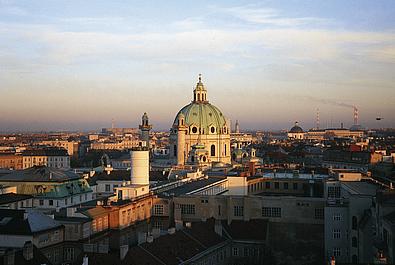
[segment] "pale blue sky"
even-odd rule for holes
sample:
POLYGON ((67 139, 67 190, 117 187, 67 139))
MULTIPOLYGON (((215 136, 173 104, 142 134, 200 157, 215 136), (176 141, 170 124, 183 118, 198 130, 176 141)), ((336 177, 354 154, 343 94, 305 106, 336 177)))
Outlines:
POLYGON ((145 1, 22 1, 0 0, 0 131, 52 129, 94 129, 110 125, 112 118, 118 126, 136 127, 143 112, 147 111, 156 129, 169 129, 177 111, 191 100, 193 87, 200 72, 207 87, 209 100, 220 108, 232 120, 238 119, 243 129, 288 129, 296 119, 306 130, 314 125, 316 108, 320 109, 321 125, 335 126, 342 122, 349 127, 352 122, 352 108, 345 105, 357 105, 360 110, 360 122, 367 127, 395 127, 395 1, 145 1), (385 118, 378 123, 374 118, 378 116, 385 118))

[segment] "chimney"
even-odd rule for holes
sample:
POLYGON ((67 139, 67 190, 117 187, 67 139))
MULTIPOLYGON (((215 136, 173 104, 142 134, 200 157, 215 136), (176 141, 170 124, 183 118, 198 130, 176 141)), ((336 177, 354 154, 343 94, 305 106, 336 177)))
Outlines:
POLYGON ((32 260, 33 258, 33 245, 31 241, 26 241, 23 247, 23 256, 26 261, 32 260))
POLYGON ((85 254, 84 258, 83 256, 83 261, 82 265, 89 265, 89 260, 87 255, 85 254))
POLYGON ((222 237, 222 224, 220 220, 215 220, 215 224, 214 228, 215 232, 216 233, 220 236, 222 237))
POLYGON ((4 265, 15 265, 15 250, 11 249, 9 250, 7 250, 4 257, 4 263, 5 261, 4 265))
POLYGON ((129 248, 129 246, 127 245, 123 245, 121 246, 120 247, 120 259, 123 260, 124 260, 124 259, 126 256, 128 252, 129 248))

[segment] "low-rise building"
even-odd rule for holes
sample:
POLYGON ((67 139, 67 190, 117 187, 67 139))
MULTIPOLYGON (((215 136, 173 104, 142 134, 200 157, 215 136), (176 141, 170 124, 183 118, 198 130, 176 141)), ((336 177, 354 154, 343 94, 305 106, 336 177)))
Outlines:
POLYGON ((23 168, 23 158, 20 154, 10 153, 0 153, 0 168, 7 169, 18 170, 23 168))
POLYGON ((33 195, 33 207, 48 209, 57 209, 83 203, 92 200, 92 190, 87 181, 71 171, 66 171, 59 169, 51 168, 43 166, 38 166, 18 171, 6 175, 0 176, 0 185, 11 185, 16 186, 16 193, 18 194, 33 195))
POLYGON ((55 149, 51 148, 49 149, 39 149, 27 150, 22 153, 23 159, 23 170, 34 166, 45 166, 55 168, 70 169, 70 159, 66 149, 55 149))
POLYGON ((23 210, 10 210, 0 209, 0 216, 2 216, 0 224, 0 247, 23 248, 26 242, 31 242, 38 248, 43 248, 63 242, 64 238, 64 227, 52 218, 36 211, 26 212, 23 210))

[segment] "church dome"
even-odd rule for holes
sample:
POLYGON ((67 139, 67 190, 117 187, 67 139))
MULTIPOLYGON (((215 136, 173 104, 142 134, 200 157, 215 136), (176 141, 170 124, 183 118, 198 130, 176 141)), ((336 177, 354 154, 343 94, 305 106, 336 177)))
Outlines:
POLYGON ((201 77, 199 75, 199 81, 194 91, 194 97, 193 101, 189 104, 185 106, 178 112, 172 126, 176 128, 179 123, 179 118, 184 118, 184 125, 189 127, 189 134, 225 134, 229 133, 226 120, 222 112, 215 106, 211 104, 207 101, 207 92, 203 85, 201 81, 201 77))
POLYGON ((304 132, 302 128, 298 125, 298 122, 295 122, 295 125, 290 129, 289 133, 302 133, 304 132))

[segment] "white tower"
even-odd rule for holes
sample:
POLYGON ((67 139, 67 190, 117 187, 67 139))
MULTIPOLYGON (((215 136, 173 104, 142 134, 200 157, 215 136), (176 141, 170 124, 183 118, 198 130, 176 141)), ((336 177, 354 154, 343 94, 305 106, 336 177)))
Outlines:
POLYGON ((134 150, 130 152, 131 158, 131 184, 134 185, 149 185, 149 151, 147 150, 134 150))

